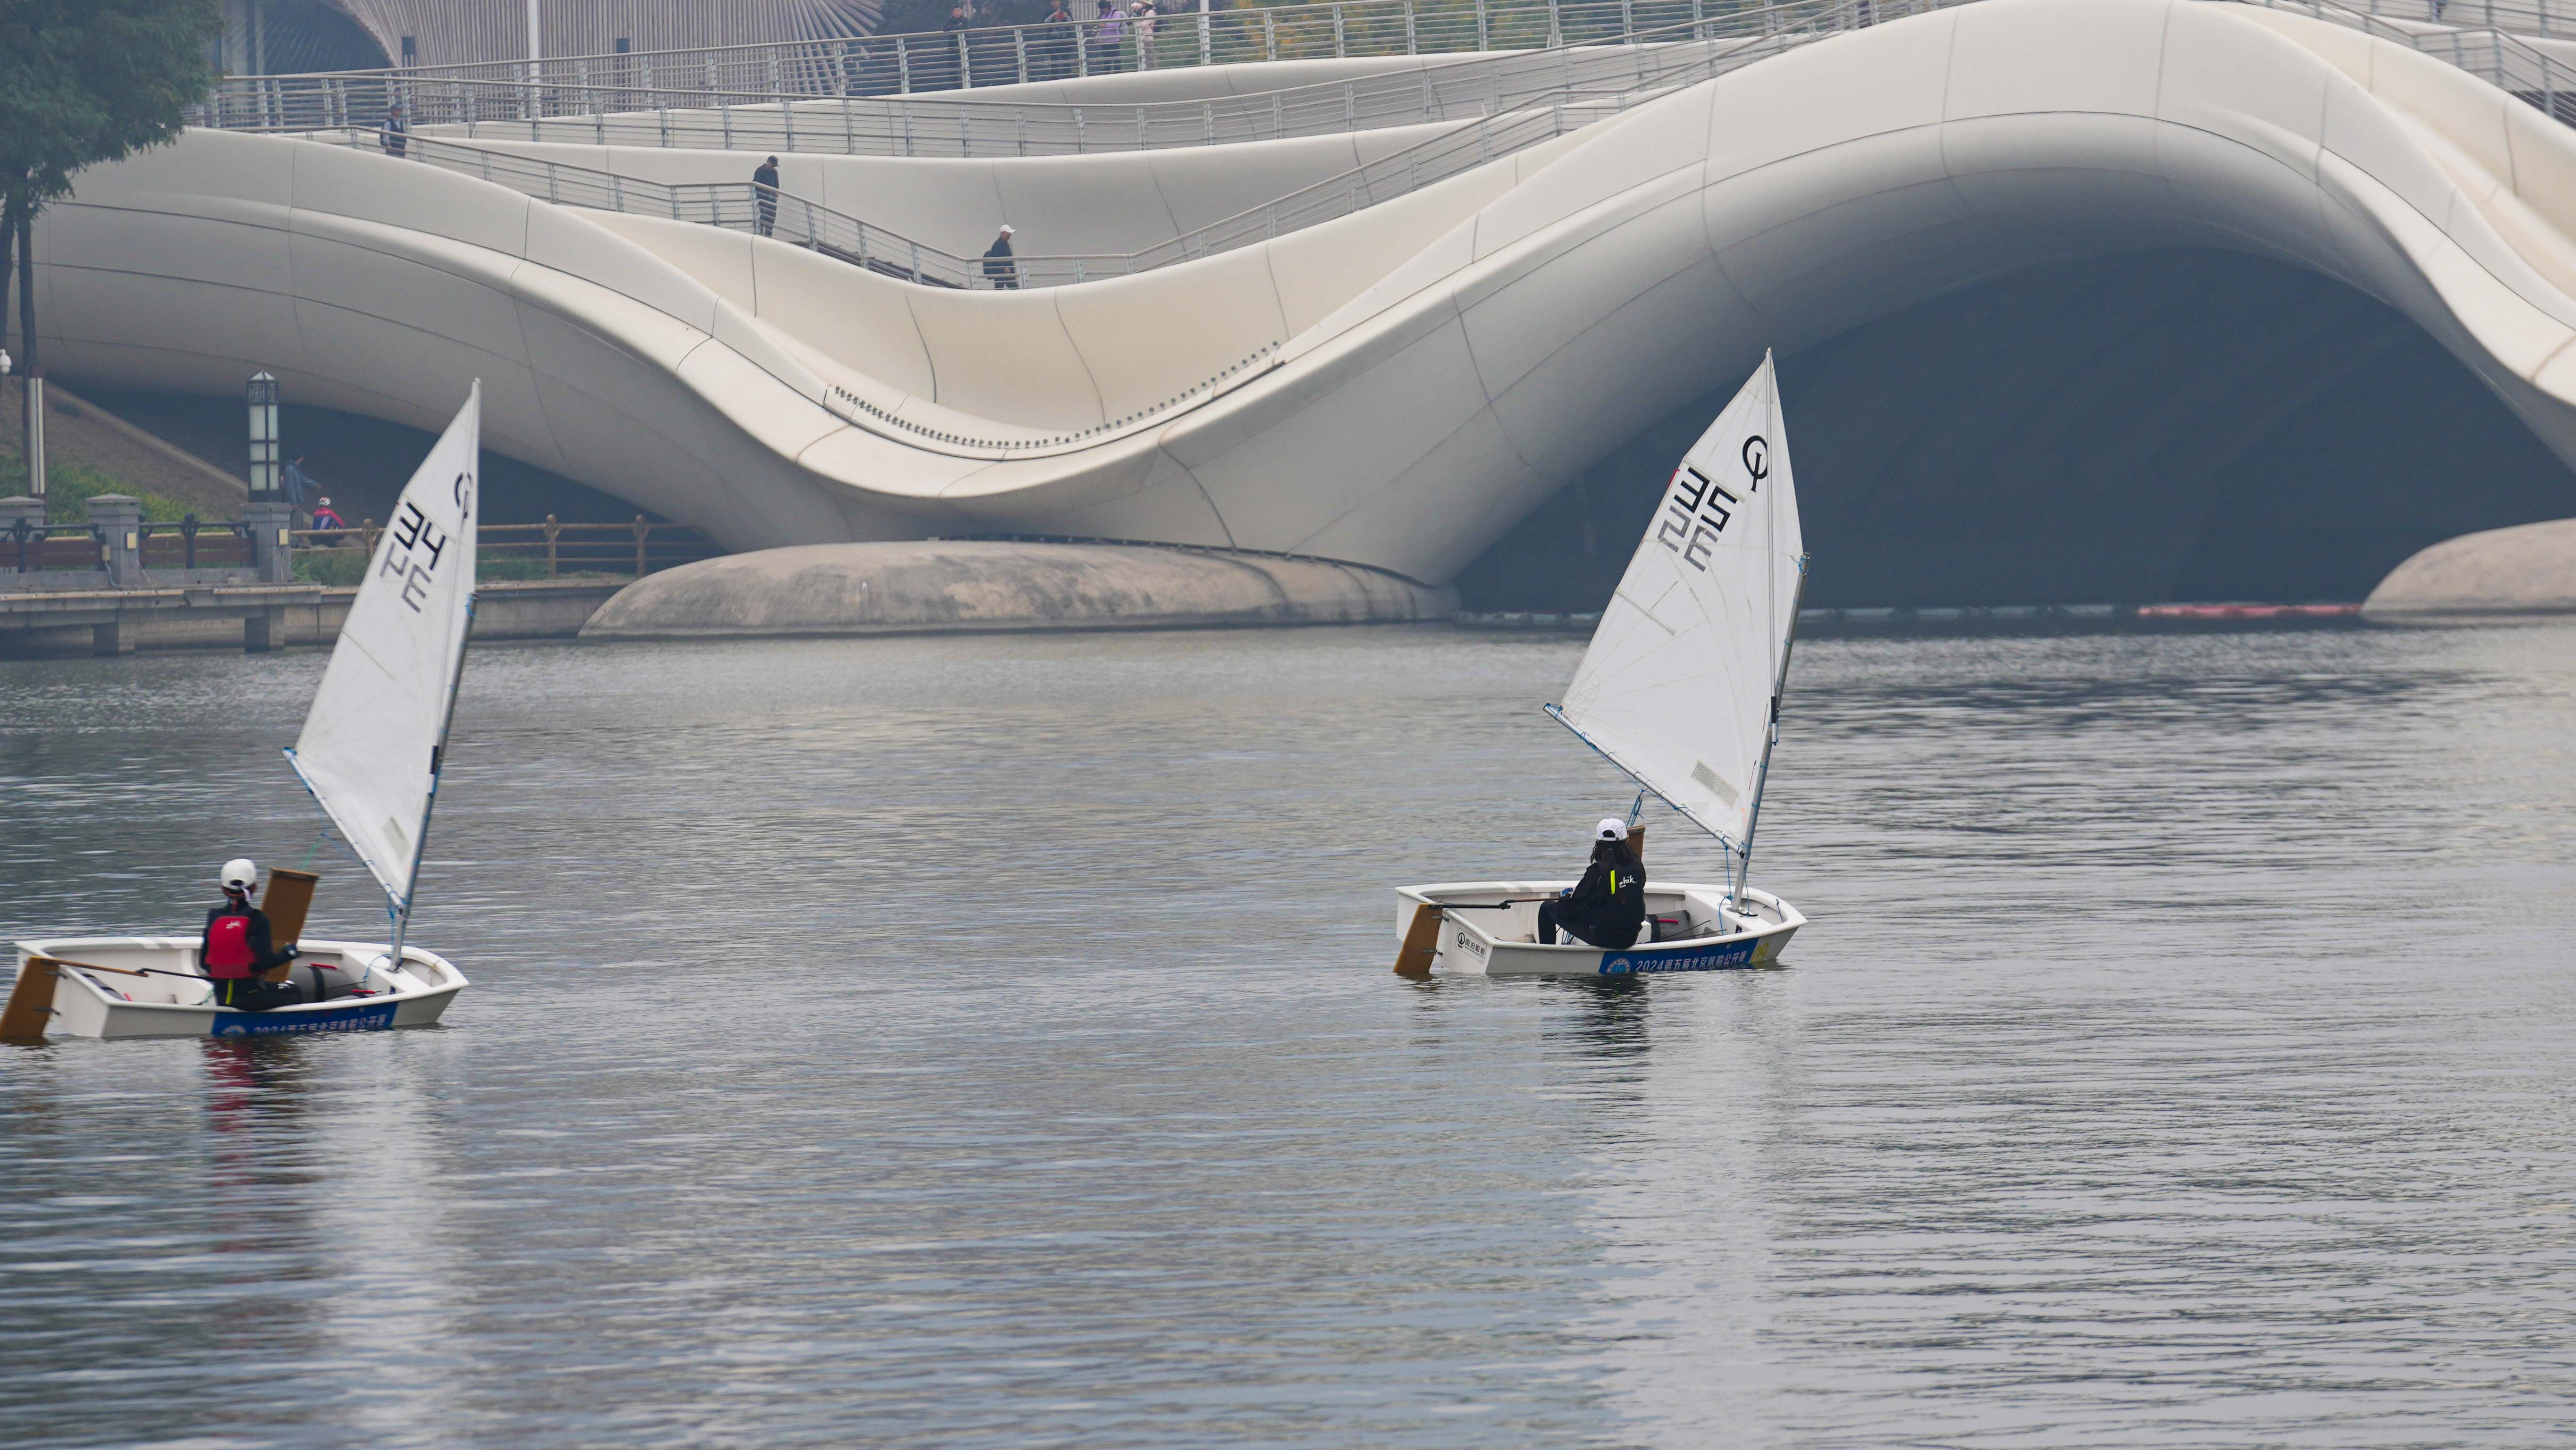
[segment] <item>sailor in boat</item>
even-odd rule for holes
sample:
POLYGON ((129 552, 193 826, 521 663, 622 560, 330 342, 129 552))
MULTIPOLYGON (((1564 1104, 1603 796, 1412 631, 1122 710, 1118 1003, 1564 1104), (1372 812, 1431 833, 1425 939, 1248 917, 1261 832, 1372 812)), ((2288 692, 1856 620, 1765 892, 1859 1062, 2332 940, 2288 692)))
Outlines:
POLYGON ((225 865, 220 876, 225 901, 209 910, 201 942, 200 965, 212 983, 217 1005, 236 1010, 257 1012, 301 1002, 304 994, 294 985, 264 981, 261 974, 294 961, 297 954, 295 947, 275 948, 269 917, 249 900, 258 875, 254 862, 238 857, 225 865))
POLYGON ((1582 944, 1622 951, 1634 945, 1645 920, 1645 871, 1636 853, 1628 846, 1628 824, 1617 818, 1604 818, 1595 827, 1591 863, 1578 884, 1539 906, 1537 941, 1548 946, 1560 944, 1558 932, 1563 931, 1582 944))

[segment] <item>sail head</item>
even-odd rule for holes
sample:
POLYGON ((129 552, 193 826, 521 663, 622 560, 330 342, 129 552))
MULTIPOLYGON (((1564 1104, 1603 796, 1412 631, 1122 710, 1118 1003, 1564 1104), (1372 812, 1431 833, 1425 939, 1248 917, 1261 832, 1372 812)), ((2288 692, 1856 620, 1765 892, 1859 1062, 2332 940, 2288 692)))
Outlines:
POLYGON ((384 888, 397 911, 405 909, 415 875, 442 741, 469 626, 475 574, 480 382, 406 487, 376 545, 290 759, 335 827, 384 888))
POLYGON ((1761 366, 1684 457, 1602 618, 1560 706, 1551 712, 1656 795, 1739 851, 1746 849, 1805 559, 1789 453, 1772 360, 1767 354, 1761 366))

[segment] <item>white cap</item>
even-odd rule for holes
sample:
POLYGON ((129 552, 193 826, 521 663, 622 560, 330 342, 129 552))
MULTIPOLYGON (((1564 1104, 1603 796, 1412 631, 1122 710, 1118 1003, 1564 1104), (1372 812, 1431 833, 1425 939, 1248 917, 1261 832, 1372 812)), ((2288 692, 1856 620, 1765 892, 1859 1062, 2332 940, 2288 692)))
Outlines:
POLYGON ((1627 840, 1629 832, 1626 823, 1618 818, 1603 818, 1597 825, 1595 833, 1596 839, 1601 841, 1620 842, 1627 840))
POLYGON ((228 889, 246 892, 256 884, 257 870, 254 862, 247 858, 235 858, 224 865, 221 874, 222 884, 228 889))
POLYGON ((999 229, 1000 234, 1005 235, 1011 235, 1015 233, 1015 228, 1007 224, 1003 224, 999 229))

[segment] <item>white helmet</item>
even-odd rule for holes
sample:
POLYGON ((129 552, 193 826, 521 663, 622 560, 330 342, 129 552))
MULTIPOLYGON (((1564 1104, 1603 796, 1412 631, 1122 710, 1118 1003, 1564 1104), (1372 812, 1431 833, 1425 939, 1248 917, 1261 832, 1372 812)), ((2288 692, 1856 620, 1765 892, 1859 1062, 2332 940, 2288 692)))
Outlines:
POLYGON ((1608 842, 1623 842, 1628 838, 1629 832, 1626 823, 1618 818, 1603 818, 1596 827, 1595 836, 1596 840, 1608 842))
POLYGON ((257 869, 254 862, 247 858, 235 858, 224 865, 221 874, 222 885, 228 890, 234 890, 246 893, 257 883, 257 869))

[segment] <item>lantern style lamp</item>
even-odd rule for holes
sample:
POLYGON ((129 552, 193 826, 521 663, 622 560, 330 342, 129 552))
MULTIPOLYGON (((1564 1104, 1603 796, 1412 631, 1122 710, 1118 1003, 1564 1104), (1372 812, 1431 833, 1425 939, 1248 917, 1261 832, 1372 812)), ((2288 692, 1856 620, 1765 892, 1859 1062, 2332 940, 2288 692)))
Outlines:
POLYGON ((282 464, 279 425, 279 386, 273 375, 263 369, 250 380, 247 387, 250 475, 249 500, 260 504, 279 501, 282 464))

